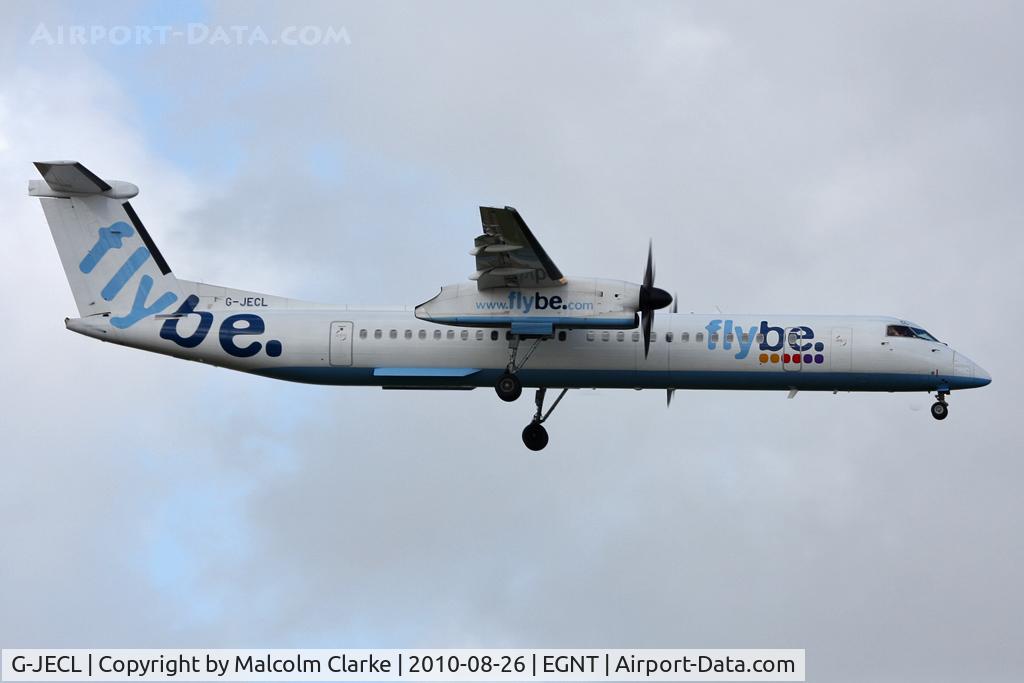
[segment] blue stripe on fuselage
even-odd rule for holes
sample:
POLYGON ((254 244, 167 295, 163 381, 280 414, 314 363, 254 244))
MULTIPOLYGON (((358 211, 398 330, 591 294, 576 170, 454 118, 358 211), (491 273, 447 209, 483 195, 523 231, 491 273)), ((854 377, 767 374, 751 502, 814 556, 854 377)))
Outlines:
MULTIPOLYGON (((987 382, 978 378, 940 376, 924 374, 835 372, 687 371, 569 370, 522 369, 517 374, 526 387, 616 388, 764 390, 849 391, 934 391, 940 388, 963 389, 984 386, 987 382)), ((373 368, 329 367, 276 367, 258 369, 255 373, 271 378, 305 383, 329 385, 450 387, 455 388, 493 386, 505 370, 499 369, 482 369, 464 377, 434 374, 436 370, 415 376, 406 369, 401 376, 382 376, 373 368)))

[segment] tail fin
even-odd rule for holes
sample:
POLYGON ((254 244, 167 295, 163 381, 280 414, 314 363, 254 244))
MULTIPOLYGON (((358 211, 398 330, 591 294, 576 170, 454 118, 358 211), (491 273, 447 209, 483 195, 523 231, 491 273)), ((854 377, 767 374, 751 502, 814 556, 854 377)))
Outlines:
POLYGON ((128 200, 138 194, 138 188, 130 183, 102 180, 78 162, 71 161, 35 162, 44 180, 29 180, 29 195, 39 197, 81 317, 102 314, 110 315, 110 325, 124 329, 149 316, 162 312, 182 296, 179 284, 128 200))

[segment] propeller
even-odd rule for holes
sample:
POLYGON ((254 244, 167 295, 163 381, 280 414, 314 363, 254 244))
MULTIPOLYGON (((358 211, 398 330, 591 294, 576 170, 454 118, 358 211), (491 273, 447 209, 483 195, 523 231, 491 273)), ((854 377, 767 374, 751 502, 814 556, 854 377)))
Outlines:
MULTIPOLYGON (((667 407, 670 407, 676 388, 668 388, 667 391, 667 407)), ((674 314, 678 312, 678 293, 676 292, 673 296, 673 300, 671 312, 674 314)))
POLYGON ((673 297, 666 291, 654 286, 655 272, 653 257, 653 242, 650 242, 646 267, 643 283, 640 289, 639 300, 639 306, 644 345, 645 358, 648 357, 654 316, 654 311, 668 306, 673 303, 673 297))

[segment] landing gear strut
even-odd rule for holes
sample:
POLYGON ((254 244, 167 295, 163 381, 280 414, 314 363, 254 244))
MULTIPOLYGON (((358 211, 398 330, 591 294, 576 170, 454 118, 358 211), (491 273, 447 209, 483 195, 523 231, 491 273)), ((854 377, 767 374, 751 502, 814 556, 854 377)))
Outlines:
POLYGON ((517 358, 521 336, 513 334, 509 341, 509 360, 504 374, 500 377, 495 386, 495 390, 499 398, 504 401, 509 402, 517 400, 522 392, 522 384, 516 374, 526 363, 544 338, 540 337, 534 338, 533 342, 522 359, 517 358))
POLYGON ((569 390, 564 387, 557 398, 548 410, 544 413, 543 406, 547 388, 539 388, 536 392, 535 400, 536 406, 536 411, 530 424, 525 427, 522 433, 522 439, 527 448, 533 451, 539 451, 544 449, 548 443, 549 439, 547 430, 542 426, 569 390))
POLYGON ((931 407, 931 415, 937 420, 944 420, 948 415, 948 406, 946 402, 946 398, 948 392, 939 391, 936 395, 937 401, 931 407))

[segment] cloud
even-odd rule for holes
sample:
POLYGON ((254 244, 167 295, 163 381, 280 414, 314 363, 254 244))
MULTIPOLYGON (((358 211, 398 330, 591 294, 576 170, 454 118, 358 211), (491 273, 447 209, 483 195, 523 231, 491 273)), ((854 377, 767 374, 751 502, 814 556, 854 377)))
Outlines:
MULTIPOLYGON (((1020 62, 1017 8, 776 6, 713 5, 496 6, 457 4, 246 6, 247 22, 343 24, 352 45, 304 50, 167 47, 124 54, 109 47, 15 53, 0 82, 0 162, 11 183, 1 199, 11 247, 0 262, 4 318, 18 323, 4 339, 6 437, 0 530, 18 552, 0 561, 0 641, 38 645, 596 645, 806 647, 814 674, 833 680, 1005 680, 1023 664, 1015 647, 1022 597, 1014 571, 1024 559, 1015 524, 1021 513, 1014 392, 1020 372, 1011 341, 1024 330, 1019 309, 1021 103, 1012 65, 1020 62), (660 284, 679 292, 682 310, 895 313, 917 320, 993 372, 993 386, 952 397, 952 417, 940 425, 926 416, 924 396, 679 392, 669 411, 660 392, 571 392, 549 423, 553 442, 542 456, 528 455, 517 441, 531 402, 503 405, 487 391, 433 395, 288 385, 97 344, 59 329, 72 303, 38 208, 22 194, 31 159, 69 156, 141 186, 138 209, 176 272, 188 277, 323 301, 414 304, 468 273, 478 204, 515 204, 566 272, 637 280, 653 236, 660 284)), ((210 6, 205 22, 241 21, 240 6, 210 6)), ((56 19, 63 10, 42 7, 13 25, 56 19)))

